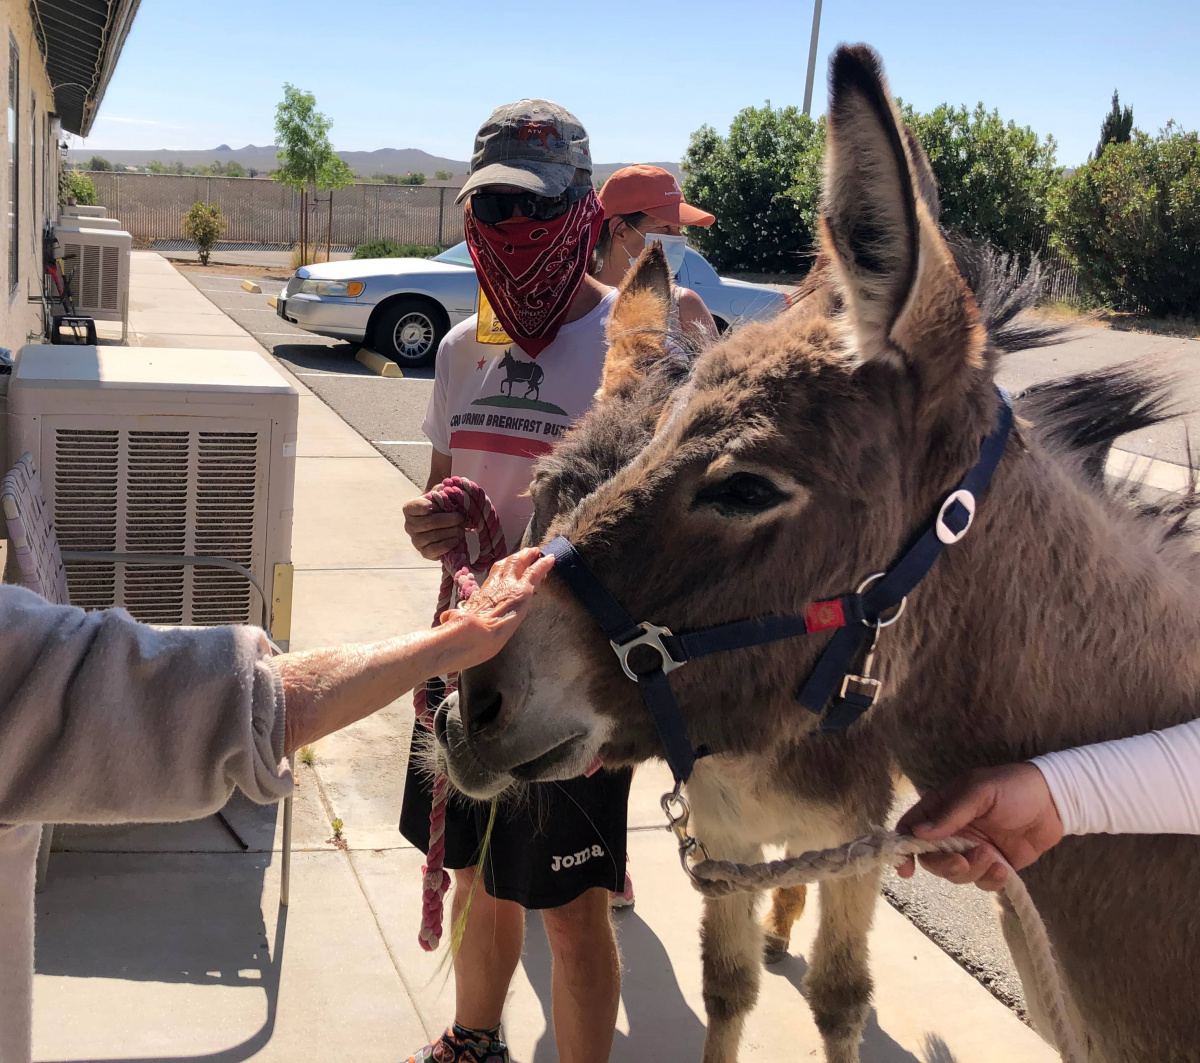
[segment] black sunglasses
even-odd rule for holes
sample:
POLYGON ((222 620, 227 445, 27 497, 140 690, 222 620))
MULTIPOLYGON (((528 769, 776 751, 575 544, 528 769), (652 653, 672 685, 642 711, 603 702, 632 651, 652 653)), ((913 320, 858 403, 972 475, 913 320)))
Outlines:
POLYGON ((476 192, 472 194, 470 202, 474 216, 481 223, 493 225, 512 218, 518 207, 525 218, 543 221, 549 221, 563 216, 573 205, 592 191, 591 185, 569 186, 563 193, 552 197, 543 196, 530 192, 508 193, 492 193, 476 192))

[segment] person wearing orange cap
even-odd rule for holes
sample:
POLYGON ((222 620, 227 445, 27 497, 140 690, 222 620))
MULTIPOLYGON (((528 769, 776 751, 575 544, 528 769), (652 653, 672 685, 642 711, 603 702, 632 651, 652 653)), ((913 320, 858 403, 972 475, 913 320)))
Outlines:
MULTIPOLYGON (((682 232, 682 226, 710 227, 716 219, 713 215, 686 202, 674 176, 663 168, 646 164, 636 164, 619 169, 608 178, 599 195, 604 211, 604 218, 594 253, 592 273, 603 285, 618 286, 643 249, 654 239, 661 243, 674 277, 682 265, 687 241, 682 232)), ((673 312, 678 324, 700 346, 716 337, 718 331, 711 314, 699 296, 692 290, 673 284, 673 312)))

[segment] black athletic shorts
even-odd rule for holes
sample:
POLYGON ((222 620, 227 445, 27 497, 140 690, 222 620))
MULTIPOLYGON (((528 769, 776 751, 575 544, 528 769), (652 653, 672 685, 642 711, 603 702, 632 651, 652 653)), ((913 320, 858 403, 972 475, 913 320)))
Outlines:
MULTIPOLYGON (((627 811, 632 769, 610 772, 602 770, 590 777, 528 785, 519 797, 501 797, 483 870, 485 889, 498 899, 515 901, 529 910, 564 906, 595 886, 620 892, 625 882, 627 811)), ((471 801, 456 793, 448 802, 445 868, 460 869, 476 866, 489 817, 491 803, 471 801)), ((430 738, 419 724, 414 727, 399 826, 402 835, 424 852, 428 850, 432 781, 415 748, 430 738)))

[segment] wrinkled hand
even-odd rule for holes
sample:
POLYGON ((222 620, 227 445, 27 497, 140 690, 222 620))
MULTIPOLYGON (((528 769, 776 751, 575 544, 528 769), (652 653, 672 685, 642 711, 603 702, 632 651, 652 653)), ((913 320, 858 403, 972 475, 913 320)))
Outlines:
POLYGON ((526 548, 493 564, 486 580, 472 596, 455 609, 444 612, 441 617, 443 625, 454 629, 454 663, 449 665, 450 670, 460 670, 480 663, 493 657, 509 640, 522 620, 538 587, 553 567, 554 557, 542 557, 538 548, 526 548))
MULTIPOLYGON (((978 839, 982 844, 965 854, 937 853, 919 856, 923 868, 957 884, 975 883, 984 890, 999 890, 1007 879, 1007 869, 998 860, 999 853, 1017 870, 1029 865, 1063 838, 1063 826, 1047 783, 1037 765, 1022 763, 975 771, 941 789, 928 793, 900 819, 896 830, 924 840, 939 840, 955 835, 978 839)), ((912 856, 897 869, 901 877, 908 878, 915 872, 912 856)))
POLYGON ((463 540, 465 516, 458 512, 435 512, 432 503, 422 495, 405 502, 403 509, 405 519, 404 530, 423 557, 429 560, 438 560, 448 551, 463 540))

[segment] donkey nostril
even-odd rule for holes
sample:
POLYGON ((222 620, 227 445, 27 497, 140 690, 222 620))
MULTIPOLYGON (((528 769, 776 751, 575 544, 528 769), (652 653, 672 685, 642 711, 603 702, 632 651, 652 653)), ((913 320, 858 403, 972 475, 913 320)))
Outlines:
POLYGON ((470 723, 473 729, 481 730, 487 727, 497 719, 501 711, 503 698, 499 691, 494 691, 489 694, 479 695, 471 699, 470 723))
POLYGON ((442 748, 448 748, 449 744, 447 736, 447 722, 449 710, 447 705, 443 702, 435 712, 433 720, 433 728, 435 739, 442 748))

